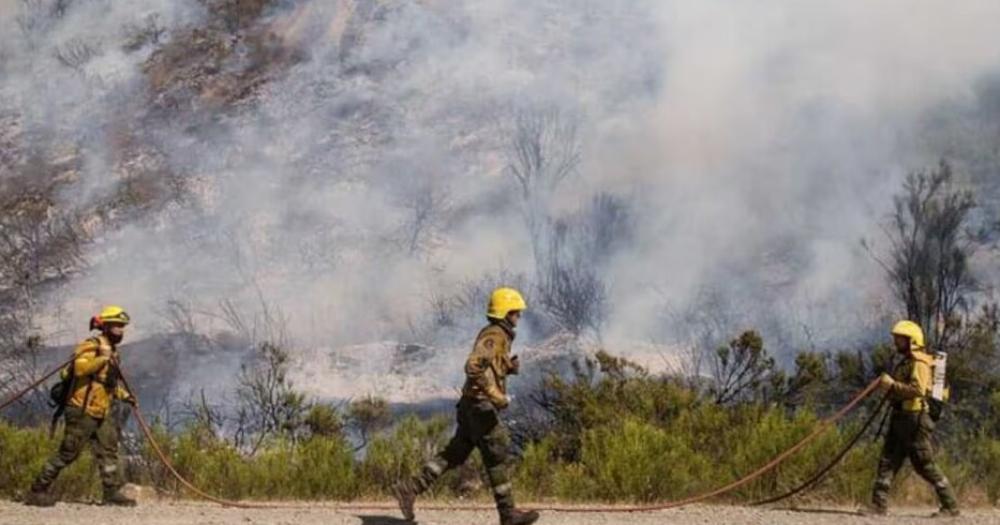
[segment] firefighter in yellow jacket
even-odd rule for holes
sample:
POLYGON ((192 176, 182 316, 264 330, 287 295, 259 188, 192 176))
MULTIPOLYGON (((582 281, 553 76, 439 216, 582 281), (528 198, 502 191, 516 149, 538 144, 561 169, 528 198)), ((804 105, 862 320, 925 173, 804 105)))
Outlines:
POLYGON ((489 324, 481 330, 465 365, 466 380, 457 409, 457 430, 449 444, 433 459, 424 465, 419 475, 396 485, 395 493, 404 517, 411 522, 414 518, 414 500, 445 472, 464 463, 474 449, 478 449, 485 464, 502 525, 530 525, 540 517, 536 511, 522 511, 515 508, 508 468, 509 433, 499 417, 499 411, 506 409, 510 402, 506 389, 506 376, 518 373, 519 361, 510 351, 515 335, 515 329, 526 304, 520 293, 512 288, 499 288, 491 294, 487 315, 489 324))
POLYGON ((915 470, 920 476, 932 485, 938 497, 941 509, 935 516, 957 516, 959 512, 952 489, 947 479, 934 462, 931 438, 935 425, 929 414, 928 397, 931 391, 933 358, 926 349, 923 331, 919 325, 911 321, 900 321, 891 329, 897 351, 905 358, 892 374, 883 374, 880 381, 880 388, 888 394, 893 406, 889 429, 879 462, 869 513, 886 514, 892 479, 908 458, 915 470))
POLYGON ((30 505, 49 506, 56 502, 49 489, 61 471, 77 459, 85 446, 89 443, 99 469, 103 490, 103 505, 133 506, 136 502, 122 494, 121 489, 124 483, 118 464, 119 429, 111 414, 112 403, 115 399, 134 404, 134 398, 119 381, 117 346, 121 341, 130 318, 122 308, 109 305, 90 321, 90 329, 100 333, 76 346, 72 372, 73 376, 65 409, 65 432, 58 451, 48 461, 32 485, 24 502, 30 505))

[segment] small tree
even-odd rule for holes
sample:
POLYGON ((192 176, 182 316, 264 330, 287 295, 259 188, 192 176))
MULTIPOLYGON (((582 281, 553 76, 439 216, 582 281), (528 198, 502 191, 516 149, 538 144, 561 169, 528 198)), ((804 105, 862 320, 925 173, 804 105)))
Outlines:
POLYGON ((1000 308, 995 304, 983 305, 975 315, 968 315, 960 330, 955 331, 947 364, 948 376, 952 393, 949 411, 960 423, 958 427, 974 431, 984 431, 995 436, 1000 429, 1000 377, 1000 308))
POLYGON ((890 246, 886 257, 877 256, 865 240, 863 244, 885 271, 895 297, 905 309, 907 317, 921 324, 927 332, 930 346, 947 349, 959 323, 959 315, 969 309, 969 294, 976 289, 976 282, 968 263, 984 235, 970 230, 968 222, 975 203, 970 192, 955 189, 952 168, 943 159, 935 169, 911 173, 903 183, 903 192, 894 198, 894 209, 885 233, 890 246))
POLYGON ((553 221, 542 274, 538 276, 538 299, 545 311, 563 328, 577 335, 589 328, 599 336, 608 314, 607 286, 603 278, 613 256, 632 239, 634 225, 630 202, 618 196, 602 193, 594 197, 589 204, 580 212, 563 220, 553 221))
POLYGON ((384 399, 373 396, 368 396, 351 402, 348 409, 348 421, 358 435, 361 441, 356 450, 364 449, 368 444, 372 436, 379 431, 388 427, 391 422, 391 414, 388 403, 384 399))
POLYGON ((305 425, 309 430, 311 436, 328 437, 343 436, 344 423, 340 413, 335 407, 327 404, 316 403, 311 406, 305 419, 305 425))
POLYGON ((406 197, 401 200, 401 205, 406 209, 408 217, 403 227, 404 240, 407 252, 412 255, 418 253, 431 239, 438 224, 442 219, 446 211, 448 195, 447 190, 443 187, 426 178, 417 177, 422 182, 413 186, 412 191, 407 193, 406 197))
POLYGON ((253 455, 268 436, 283 435, 296 439, 298 430, 302 428, 305 415, 308 408, 304 394, 297 392, 287 377, 290 357, 287 350, 274 344, 266 342, 260 345, 258 354, 253 363, 243 365, 237 379, 238 417, 240 428, 237 437, 237 444, 242 443, 244 436, 255 435, 256 439, 249 452, 253 455))
POLYGON ((552 197, 563 182, 576 172, 581 160, 581 149, 576 120, 565 116, 557 109, 552 108, 543 110, 522 110, 515 113, 512 127, 507 134, 507 171, 516 181, 521 194, 524 217, 531 237, 533 250, 539 274, 544 273, 546 241, 552 219, 549 207, 552 197))
POLYGON ((607 313, 607 298, 606 287, 598 275, 596 269, 587 259, 565 247, 568 227, 561 223, 553 236, 548 261, 538 279, 538 299, 545 311, 564 329, 579 336, 587 327, 599 332, 607 313))
MULTIPOLYGON (((79 224, 79 218, 73 213, 57 209, 45 186, 36 187, 37 182, 50 179, 54 167, 35 154, 19 170, 19 178, 11 185, 0 185, 0 371, 0 394, 13 392, 37 379, 41 373, 39 353, 44 347, 37 320, 43 305, 42 296, 45 291, 53 289, 86 267, 82 248, 87 239, 79 224)), ((37 390, 20 404, 21 414, 29 419, 46 412, 43 392, 37 390)))
POLYGON ((767 386, 780 387, 785 377, 778 373, 774 359, 766 351, 761 336, 755 331, 750 330, 743 333, 727 345, 718 348, 711 363, 713 382, 710 392, 716 404, 726 404, 742 400, 762 400, 766 393, 767 386))
POLYGON ((541 414, 531 418, 534 428, 514 428, 514 439, 522 445, 531 441, 552 440, 554 457, 572 462, 580 461, 584 439, 588 430, 613 424, 630 416, 659 425, 667 425, 682 412, 697 403, 693 392, 669 377, 654 375, 637 363, 600 351, 596 355, 574 362, 568 375, 553 369, 547 371, 539 388, 529 396, 541 414))
POLYGON ((183 410, 190 419, 192 427, 203 439, 208 439, 213 440, 219 437, 225 424, 225 416, 223 411, 220 407, 212 406, 208 401, 204 389, 201 389, 197 398, 191 396, 187 401, 183 403, 183 410))

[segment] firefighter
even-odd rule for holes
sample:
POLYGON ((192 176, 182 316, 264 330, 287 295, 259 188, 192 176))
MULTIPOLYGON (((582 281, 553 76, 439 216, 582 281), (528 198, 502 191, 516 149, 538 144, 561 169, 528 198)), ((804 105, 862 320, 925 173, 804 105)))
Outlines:
POLYGON ((958 516, 959 512, 951 485, 934 461, 931 438, 935 425, 929 413, 928 397, 931 391, 933 358, 925 347, 924 333, 920 326, 912 321, 905 320, 897 323, 892 330, 896 350, 904 359, 894 370, 892 374, 882 373, 879 385, 882 392, 887 392, 892 405, 890 424, 879 462, 869 514, 886 514, 890 488, 894 477, 908 457, 918 475, 934 486, 940 505, 940 510, 934 515, 939 517, 958 516))
POLYGON ((474 449, 478 448, 485 464, 502 525, 530 525, 540 517, 537 512, 516 510, 508 468, 509 433, 498 415, 511 403, 506 388, 506 377, 519 372, 519 357, 511 355, 511 345, 515 337, 515 330, 526 304, 521 294, 512 288, 497 288, 491 295, 487 311, 488 325, 480 331, 465 365, 466 380, 457 409, 457 430, 450 442, 436 457, 425 464, 417 476, 397 484, 393 489, 403 515, 408 522, 414 520, 414 503, 416 496, 427 490, 443 473, 464 463, 474 449))
POLYGON ((135 399, 119 380, 117 345, 122 341, 125 329, 130 320, 128 314, 119 306, 108 306, 90 320, 90 330, 100 332, 76 346, 69 393, 64 412, 65 424, 64 436, 58 450, 48 461, 33 483, 25 499, 25 504, 37 506, 51 506, 57 501, 49 489, 61 471, 76 460, 85 446, 89 443, 99 469, 103 490, 102 503, 106 505, 133 506, 137 503, 120 491, 124 483, 118 463, 118 445, 120 429, 111 413, 112 401, 118 400, 134 405, 135 399))

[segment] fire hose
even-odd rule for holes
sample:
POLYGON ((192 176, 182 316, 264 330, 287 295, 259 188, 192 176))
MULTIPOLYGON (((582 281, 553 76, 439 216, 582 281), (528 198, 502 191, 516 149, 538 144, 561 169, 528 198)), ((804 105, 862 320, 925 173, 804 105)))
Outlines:
MULTIPOLYGON (((546 506, 534 507, 538 510, 561 512, 590 513, 614 511, 619 512, 649 512, 680 507, 703 501, 729 492, 747 484, 772 470, 812 441, 827 431, 838 421, 844 417, 877 388, 879 382, 875 380, 855 396, 852 400, 833 415, 819 423, 813 432, 757 470, 720 488, 697 495, 678 500, 649 505, 621 507, 590 507, 546 506)), ((149 427, 136 406, 134 410, 139 425, 154 451, 162 462, 176 479, 193 493, 205 499, 227 506, 246 508, 280 508, 275 505, 230 501, 215 497, 199 489, 181 476, 172 465, 155 440, 149 427)), ((337 508, 355 510, 384 510, 395 509, 393 505, 359 504, 357 505, 341 505, 337 508)), ((422 505, 423 510, 457 510, 459 507, 448 505, 422 505)), ((480 505, 460 507, 462 510, 491 510, 491 506, 480 505)), ((123 374, 122 379, 129 391, 134 393, 123 374)))
POLYGON ((581 509, 563 506, 555 506, 543 507, 538 510, 566 512, 604 512, 608 510, 627 513, 638 512, 649 512, 676 508, 704 501, 732 491, 747 484, 772 470, 815 439, 826 432, 838 421, 844 417, 863 400, 869 396, 878 386, 878 378, 861 391, 843 407, 831 416, 821 421, 812 432, 791 447, 775 457, 768 463, 741 478, 716 489, 700 494, 677 500, 647 505, 641 505, 625 507, 614 507, 609 509, 593 508, 585 508, 581 509))
MULTIPOLYGON (((776 496, 753 502, 750 506, 762 506, 778 502, 798 495, 814 487, 826 477, 840 462, 855 445, 861 440, 883 410, 887 403, 887 396, 884 396, 876 408, 855 434, 830 462, 805 481, 794 488, 776 496)), ((885 416, 889 416, 887 411, 876 435, 880 435, 885 422, 885 416)))
POLYGON ((72 363, 75 360, 71 359, 48 372, 40 378, 3 402, 0 406, 1 411, 14 403, 22 397, 35 389, 51 377, 57 374, 65 367, 72 363))
MULTIPOLYGON (((877 378, 855 395, 850 401, 834 414, 819 422, 814 430, 792 446, 756 470, 721 487, 699 494, 676 500, 645 505, 584 507, 552 505, 535 506, 535 510, 572 513, 591 513, 610 512, 631 513, 660 511, 690 505, 716 497, 742 487, 774 469, 808 444, 826 432, 836 423, 842 419, 879 386, 877 378)), ((132 407, 138 425, 158 459, 176 480, 191 493, 203 499, 228 507, 251 509, 284 509, 298 507, 303 505, 283 505, 236 501, 214 496, 200 489, 178 472, 155 438, 151 428, 143 416, 136 402, 132 407)), ((420 505, 422 510, 492 510, 493 506, 483 505, 420 505)), ((395 504, 359 504, 341 504, 334 507, 339 510, 395 510, 395 504)), ((59 371, 63 365, 0 405, 0 410, 8 406, 59 371)), ((826 473, 822 472, 792 492, 771 500, 776 501, 804 490, 820 479, 826 473)), ((119 378, 135 399, 135 393, 119 366, 119 378)), ((837 459, 825 470, 833 469, 837 459)), ((846 448, 839 456, 846 455, 846 448)), ((873 418, 863 428, 868 427, 873 418)))

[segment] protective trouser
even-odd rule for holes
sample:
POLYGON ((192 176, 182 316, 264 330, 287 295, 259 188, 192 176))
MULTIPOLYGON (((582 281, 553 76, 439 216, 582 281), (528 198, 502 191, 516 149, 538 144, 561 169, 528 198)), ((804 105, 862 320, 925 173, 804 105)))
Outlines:
POLYGON ((86 444, 90 443, 100 474, 105 494, 114 493, 124 485, 118 465, 119 428, 112 417, 97 419, 85 414, 82 409, 75 407, 67 407, 65 414, 65 431, 63 439, 57 452, 48 461, 32 486, 32 492, 44 492, 50 487, 62 470, 76 461, 86 444))
POLYGON ((412 480, 411 485, 416 494, 420 494, 429 488, 443 473, 464 463, 474 449, 478 448, 487 471, 499 514, 503 517, 509 514, 515 507, 508 467, 510 440, 507 430, 499 419, 496 409, 487 401, 480 401, 464 398, 457 404, 457 417, 458 427, 454 436, 446 447, 433 459, 424 465, 419 475, 412 480))
POLYGON ((952 510, 957 509, 957 503, 948 480, 934 462, 931 438, 935 424, 926 412, 907 412, 897 409, 893 413, 879 463, 872 498, 873 505, 879 510, 887 509, 890 487, 895 476, 907 458, 921 477, 933 485, 942 509, 952 510))

